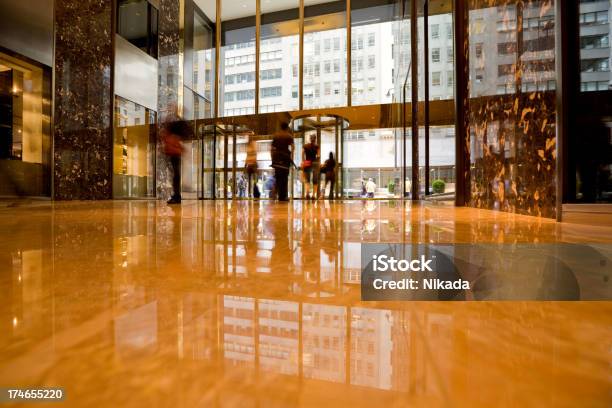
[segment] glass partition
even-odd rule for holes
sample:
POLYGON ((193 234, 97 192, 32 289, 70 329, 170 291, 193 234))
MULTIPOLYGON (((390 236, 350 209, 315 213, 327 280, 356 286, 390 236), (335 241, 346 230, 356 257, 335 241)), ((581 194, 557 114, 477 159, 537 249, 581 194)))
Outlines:
POLYGON ((113 153, 113 197, 118 198, 143 198, 155 196, 155 152, 156 130, 156 113, 142 106, 120 97, 115 96, 115 120, 113 153))

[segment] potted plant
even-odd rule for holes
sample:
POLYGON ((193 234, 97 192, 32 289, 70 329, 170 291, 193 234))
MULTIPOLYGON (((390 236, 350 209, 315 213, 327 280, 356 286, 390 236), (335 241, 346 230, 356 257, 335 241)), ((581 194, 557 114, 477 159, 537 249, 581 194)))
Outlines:
POLYGON ((432 184, 432 189, 434 194, 439 194, 444 193, 445 189, 445 183, 443 180, 439 179, 435 180, 434 180, 432 184))

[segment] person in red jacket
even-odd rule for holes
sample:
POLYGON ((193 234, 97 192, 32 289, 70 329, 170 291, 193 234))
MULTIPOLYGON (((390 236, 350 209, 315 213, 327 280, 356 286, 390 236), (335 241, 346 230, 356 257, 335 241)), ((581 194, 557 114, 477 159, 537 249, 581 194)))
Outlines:
POLYGON ((185 121, 173 121, 165 124, 161 131, 164 152, 169 158, 173 172, 173 177, 172 181, 173 193, 171 197, 168 201, 168 204, 181 204, 181 157, 184 149, 182 143, 183 140, 188 139, 192 132, 191 126, 185 121))

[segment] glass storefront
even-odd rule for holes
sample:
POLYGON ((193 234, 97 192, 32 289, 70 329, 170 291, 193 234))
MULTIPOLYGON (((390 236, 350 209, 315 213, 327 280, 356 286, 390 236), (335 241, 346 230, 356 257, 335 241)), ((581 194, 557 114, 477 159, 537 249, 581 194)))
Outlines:
POLYGON ((113 153, 113 198, 147 198, 155 196, 155 151, 157 131, 156 126, 156 112, 120 97, 115 96, 115 119, 113 153))
POLYGON ((0 196, 50 196, 50 176, 49 169, 51 152, 50 131, 50 70, 10 55, 0 52, 0 196))

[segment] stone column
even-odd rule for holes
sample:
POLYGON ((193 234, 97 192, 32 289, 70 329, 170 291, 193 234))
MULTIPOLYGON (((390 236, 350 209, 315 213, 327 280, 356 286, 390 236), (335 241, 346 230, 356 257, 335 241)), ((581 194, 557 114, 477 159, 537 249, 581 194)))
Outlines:
POLYGON ((54 17, 55 39, 55 86, 53 166, 53 195, 55 199, 62 200, 82 199, 87 200, 112 198, 112 99, 111 76, 113 49, 112 32, 113 2, 108 0, 56 0, 54 17))

